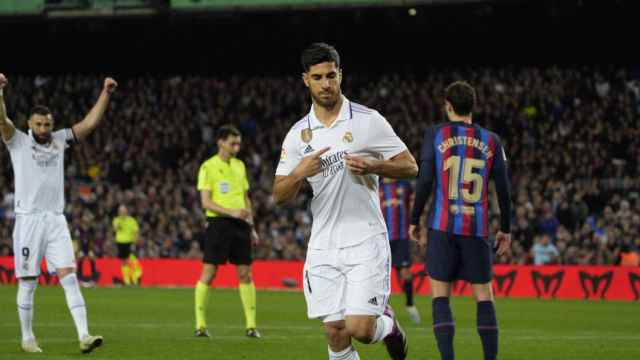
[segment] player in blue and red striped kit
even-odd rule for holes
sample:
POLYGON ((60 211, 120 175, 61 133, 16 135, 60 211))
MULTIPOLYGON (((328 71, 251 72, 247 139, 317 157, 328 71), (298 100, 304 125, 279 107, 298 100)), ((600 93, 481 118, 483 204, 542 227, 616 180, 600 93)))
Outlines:
POLYGON ((409 231, 412 239, 419 240, 418 222, 429 195, 433 190, 434 196, 427 220, 427 268, 430 278, 432 293, 433 328, 442 360, 454 360, 453 341, 455 326, 449 303, 452 282, 458 278, 470 282, 477 302, 477 330, 482 342, 485 360, 496 360, 498 350, 498 330, 491 283, 492 273, 492 247, 489 237, 488 183, 492 179, 495 183, 501 217, 501 227, 496 236, 498 256, 510 249, 510 188, 505 151, 497 135, 472 123, 472 111, 476 101, 475 90, 467 82, 455 82, 447 87, 445 93, 445 108, 449 121, 427 129, 421 153, 419 177, 416 186, 416 194, 409 231))
POLYGON ((420 315, 413 301, 413 281, 412 274, 410 270, 411 262, 410 246, 408 233, 410 210, 413 194, 413 188, 411 182, 404 180, 398 180, 385 178, 381 178, 379 189, 381 209, 386 223, 390 244, 392 259, 392 264, 395 269, 398 277, 398 281, 401 286, 406 297, 406 308, 412 321, 417 324, 420 323, 420 315))

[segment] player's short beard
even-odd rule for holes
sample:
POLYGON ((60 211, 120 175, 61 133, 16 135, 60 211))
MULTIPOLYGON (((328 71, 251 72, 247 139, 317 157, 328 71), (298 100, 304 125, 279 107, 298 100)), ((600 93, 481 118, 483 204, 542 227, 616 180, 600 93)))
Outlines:
POLYGON ((51 133, 47 133, 40 135, 33 133, 33 136, 37 143, 42 144, 46 144, 50 142, 51 140, 51 133))
POLYGON ((339 90, 337 93, 332 92, 331 94, 334 95, 328 99, 324 99, 319 95, 316 96, 313 92, 311 94, 313 99, 315 103, 322 107, 329 109, 333 109, 336 105, 338 102, 340 94, 339 90))

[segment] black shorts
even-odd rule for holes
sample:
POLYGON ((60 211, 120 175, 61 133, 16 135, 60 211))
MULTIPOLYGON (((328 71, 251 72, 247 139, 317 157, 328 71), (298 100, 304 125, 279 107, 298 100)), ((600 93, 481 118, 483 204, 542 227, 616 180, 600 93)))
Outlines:
POLYGON ((490 282, 492 277, 492 263, 493 259, 492 246, 489 239, 484 237, 466 236, 452 234, 431 229, 428 232, 428 237, 426 261, 426 267, 431 278, 445 282, 451 282, 455 280, 465 280, 473 284, 482 284, 490 282))
POLYGON ((393 267, 397 269, 400 268, 411 267, 410 245, 409 241, 405 239, 390 240, 390 244, 392 259, 392 263, 393 267))
POLYGON ((236 265, 250 265, 252 262, 252 253, 250 233, 251 227, 244 221, 231 218, 216 217, 208 219, 208 225, 204 242, 204 250, 203 263, 219 265, 229 262, 236 265))
POLYGON ((117 243, 117 257, 122 260, 125 260, 130 256, 132 243, 117 243))

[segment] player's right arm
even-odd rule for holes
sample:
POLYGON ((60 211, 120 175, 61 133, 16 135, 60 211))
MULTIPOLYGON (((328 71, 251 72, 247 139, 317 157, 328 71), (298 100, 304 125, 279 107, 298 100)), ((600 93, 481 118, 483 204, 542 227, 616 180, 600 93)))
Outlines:
POLYGON ((119 222, 118 217, 117 217, 113 219, 112 224, 113 229, 116 234, 119 230, 119 222))
POLYGON ((433 147, 433 127, 426 130, 421 151, 419 173, 416 185, 412 211, 411 214, 409 234, 412 241, 420 241, 419 221, 425 206, 430 196, 433 185, 435 170, 435 155, 433 147))
POLYGON ((304 180, 308 177, 314 176, 321 171, 321 165, 320 156, 330 149, 324 148, 309 156, 303 157, 298 148, 300 144, 295 137, 296 127, 294 126, 289 132, 284 139, 279 163, 276 170, 274 182, 272 190, 272 195, 276 204, 281 205, 294 200, 300 189, 304 180))
POLYGON ((328 151, 331 147, 326 147, 308 156, 304 157, 288 175, 276 175, 273 187, 273 197, 276 204, 281 205, 294 200, 300 190, 302 183, 306 178, 314 176, 322 171, 321 160, 321 155, 328 151))
POLYGON ((3 95, 4 87, 7 85, 8 81, 4 74, 0 73, 0 133, 4 141, 7 142, 12 139, 15 132, 15 128, 13 124, 6 114, 6 108, 4 100, 4 93, 3 95))

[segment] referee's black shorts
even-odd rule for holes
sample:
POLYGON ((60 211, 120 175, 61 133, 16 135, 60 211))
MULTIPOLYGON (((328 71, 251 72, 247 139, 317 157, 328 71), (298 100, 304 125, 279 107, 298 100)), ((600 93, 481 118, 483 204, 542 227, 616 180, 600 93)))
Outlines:
MULTIPOLYGON (((133 244, 134 243, 117 243, 117 257, 122 260, 126 260, 130 256, 131 252, 131 248, 133 244)), ((87 253, 84 254, 88 254, 88 251, 87 253)))
POLYGON ((252 262, 252 254, 250 232, 251 229, 249 224, 242 220, 232 218, 220 217, 208 218, 208 225, 203 243, 203 252, 204 250, 203 263, 221 265, 229 262, 236 265, 250 265, 252 262))

